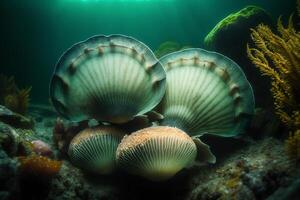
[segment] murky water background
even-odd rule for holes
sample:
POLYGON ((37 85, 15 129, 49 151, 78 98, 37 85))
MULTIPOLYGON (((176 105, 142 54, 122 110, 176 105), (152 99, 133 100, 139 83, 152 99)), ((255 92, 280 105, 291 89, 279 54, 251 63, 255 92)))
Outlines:
POLYGON ((98 1, 92 0, 86 1, 75 0, 2 0, 0 4, 1 26, 0 36, 1 40, 1 72, 10 75, 14 75, 20 85, 33 85, 32 102, 48 102, 48 84, 56 62, 61 54, 73 44, 96 34, 112 34, 116 33, 130 35, 144 42, 154 50, 164 41, 170 40, 196 47, 201 47, 204 37, 218 22, 232 12, 237 11, 248 5, 258 5, 267 10, 275 21, 280 14, 287 16, 295 10, 295 2, 290 0, 178 0, 159 1, 155 0, 142 1, 128 0, 124 1, 116 0, 102 0, 98 1))

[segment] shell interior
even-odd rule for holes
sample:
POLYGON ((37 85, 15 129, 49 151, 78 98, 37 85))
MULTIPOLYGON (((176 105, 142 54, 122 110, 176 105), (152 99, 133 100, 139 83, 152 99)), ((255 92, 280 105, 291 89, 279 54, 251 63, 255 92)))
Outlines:
POLYGON ((121 35, 111 35, 109 36, 95 36, 84 41, 76 44, 66 51, 59 60, 52 78, 50 88, 50 94, 53 104, 58 112, 65 117, 74 121, 79 121, 94 118, 101 121, 105 121, 115 123, 121 123, 129 121, 136 116, 143 114, 151 110, 159 103, 163 96, 165 91, 165 71, 152 52, 146 45, 133 38, 121 35))
POLYGON ((84 130, 74 137, 70 144, 68 153, 72 163, 79 167, 87 170, 91 172, 102 174, 107 174, 112 172, 116 167, 115 156, 117 147, 125 133, 117 129, 108 127, 98 127, 96 128, 89 128, 84 130))
POLYGON ((205 133, 214 134, 222 136, 234 136, 243 131, 254 111, 254 98, 252 89, 243 72, 237 64, 228 58, 218 53, 206 51, 202 49, 188 49, 164 56, 160 61, 165 68, 167 75, 167 86, 166 93, 158 109, 164 117, 160 125, 164 125, 178 127, 192 136, 201 135, 205 133))

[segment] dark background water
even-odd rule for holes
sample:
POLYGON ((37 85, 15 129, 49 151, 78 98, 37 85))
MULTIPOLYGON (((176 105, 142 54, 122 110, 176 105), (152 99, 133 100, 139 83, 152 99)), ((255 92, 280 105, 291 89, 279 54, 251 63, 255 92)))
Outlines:
POLYGON ((153 50, 166 40, 172 40, 197 47, 202 47, 203 40, 207 33, 223 18, 232 12, 238 11, 247 5, 258 5, 267 10, 275 20, 280 14, 287 18, 295 9, 295 0, 166 0, 154 0, 142 1, 126 0, 122 2, 118 0, 101 0, 97 2, 93 0, 84 2, 80 0, 0 0, 0 38, 1 42, 0 53, 0 73, 15 76, 20 86, 33 86, 32 102, 47 102, 49 81, 57 61, 61 54, 74 43, 78 42, 96 34, 112 34, 116 33, 129 35, 135 37, 150 46, 153 50))

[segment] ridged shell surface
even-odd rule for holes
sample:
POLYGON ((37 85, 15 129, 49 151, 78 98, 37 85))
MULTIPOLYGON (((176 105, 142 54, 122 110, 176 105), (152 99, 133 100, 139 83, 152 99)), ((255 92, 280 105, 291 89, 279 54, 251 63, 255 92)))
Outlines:
POLYGON ((124 138, 118 147, 117 152, 117 164, 123 169, 130 173, 138 175, 154 181, 162 181, 170 178, 176 174, 177 172, 191 164, 195 160, 197 153, 197 147, 190 137, 182 131, 176 128, 159 126, 157 127, 152 127, 143 129, 133 133, 130 135, 124 138))
POLYGON ((89 128, 82 131, 77 135, 73 139, 70 144, 68 153, 71 161, 74 165, 91 172, 101 174, 108 174, 112 172, 116 167, 115 156, 117 147, 125 134, 124 132, 116 128, 109 126, 98 126, 100 127, 89 128))
POLYGON ((235 62, 224 56, 215 52, 211 52, 201 49, 188 49, 164 56, 160 61, 163 65, 167 74, 167 86, 166 93, 161 103, 158 108, 160 113, 164 115, 164 119, 160 125, 174 126, 183 130, 191 136, 200 135, 207 133, 223 136, 235 136, 243 131, 254 111, 254 98, 251 86, 240 67, 235 62))
POLYGON ((121 123, 129 121, 136 116, 143 114, 149 111, 159 103, 163 96, 165 91, 165 71, 152 52, 146 45, 133 38, 121 35, 112 35, 110 36, 95 36, 87 40, 74 45, 64 53, 57 64, 50 86, 50 95, 54 106, 59 113, 70 120, 77 121, 94 118, 100 121, 105 121, 115 123, 121 123))

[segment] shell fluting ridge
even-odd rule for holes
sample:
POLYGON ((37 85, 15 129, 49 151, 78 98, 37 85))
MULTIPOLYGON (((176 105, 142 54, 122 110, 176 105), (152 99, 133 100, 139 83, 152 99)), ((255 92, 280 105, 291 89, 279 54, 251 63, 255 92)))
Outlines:
POLYGON ((72 163, 79 167, 95 173, 102 174, 107 174, 112 172, 116 168, 115 157, 117 147, 125 133, 122 131, 116 128, 108 126, 100 126, 93 128, 89 128, 82 131, 74 137, 70 144, 68 153, 72 163))
POLYGON ((174 126, 180 128, 192 136, 199 135, 206 133, 215 134, 223 136, 232 136, 243 132, 249 120, 249 116, 253 114, 254 110, 254 98, 252 89, 243 72, 238 65, 228 58, 218 53, 206 51, 202 49, 188 49, 169 54, 159 60, 165 68, 167 75, 167 86, 166 93, 159 107, 159 111, 164 115, 164 119, 160 125, 174 126))
POLYGON ((94 118, 100 121, 115 123, 124 123, 129 121, 138 116, 150 111, 158 104, 164 95, 166 74, 163 68, 150 49, 144 44, 130 37, 119 35, 112 35, 110 36, 96 36, 75 45, 65 52, 57 64, 50 86, 50 94, 53 104, 59 113, 65 117, 73 121, 79 121, 94 118))
POLYGON ((191 138, 185 133, 178 129, 170 127, 159 126, 157 127, 151 127, 140 130, 126 137, 124 137, 117 150, 117 164, 123 169, 129 172, 155 181, 159 181, 168 179, 175 175, 177 172, 191 164, 195 160, 197 153, 197 147, 191 138))

